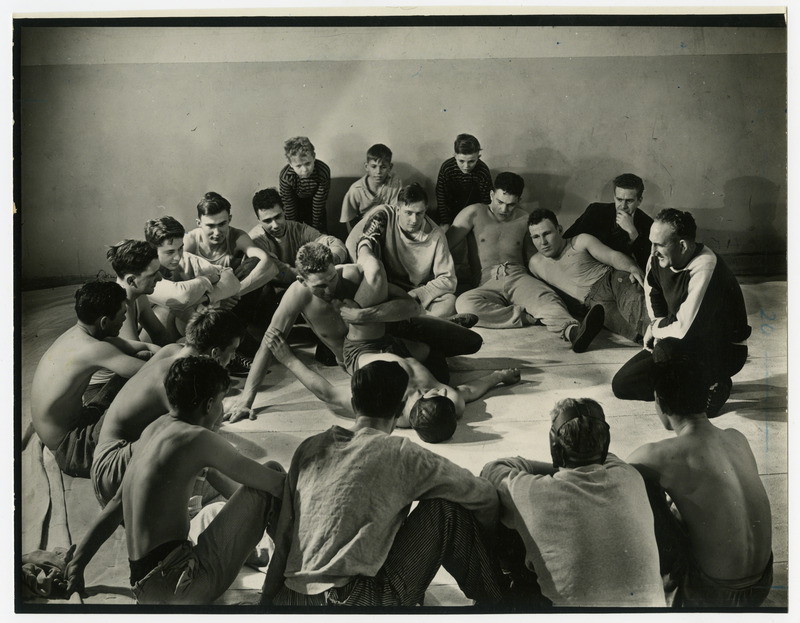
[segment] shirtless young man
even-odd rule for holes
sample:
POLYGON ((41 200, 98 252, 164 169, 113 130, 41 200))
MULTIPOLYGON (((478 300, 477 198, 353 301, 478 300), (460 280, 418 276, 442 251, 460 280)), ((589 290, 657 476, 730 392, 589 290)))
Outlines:
POLYGON ((229 442, 210 430, 222 415, 222 401, 230 382, 227 373, 218 363, 207 357, 184 357, 173 363, 164 382, 172 410, 148 426, 142 435, 137 453, 128 468, 118 492, 90 528, 67 567, 68 592, 83 591, 85 566, 124 519, 133 594, 139 604, 201 604, 213 602, 230 586, 251 551, 277 516, 285 475, 278 464, 262 465, 240 454, 229 442), (187 506, 197 474, 206 467, 214 468, 242 485, 212 522, 200 535, 196 547, 188 541, 190 525, 187 506))
MULTIPOLYGON (((771 552, 772 525, 770 504, 752 451, 744 435, 734 429, 719 429, 711 423, 706 414, 707 387, 696 365, 688 360, 658 365, 655 376, 655 398, 656 410, 666 429, 675 431, 676 437, 641 446, 626 459, 643 474, 646 482, 654 483, 658 488, 651 496, 660 551, 668 539, 677 544, 677 561, 667 564, 671 575, 669 589, 677 585, 676 604, 686 607, 758 607, 768 595, 772 584, 773 559, 771 552), (674 516, 665 502, 664 490, 670 496, 677 511, 674 516)), ((662 555, 662 573, 667 572, 662 555)))
POLYGON ((534 277, 528 272, 527 264, 534 251, 527 229, 528 213, 517 205, 525 185, 520 175, 504 171, 495 178, 495 189, 490 192, 491 204, 474 204, 463 209, 456 216, 446 235, 451 249, 465 238, 469 232, 474 232, 481 269, 480 286, 460 295, 456 301, 456 312, 461 313, 473 313, 479 317, 477 326, 492 328, 515 328, 540 322, 572 344, 573 350, 580 352, 585 349, 587 328, 569 315, 559 297, 551 287, 534 277), (573 325, 578 326, 577 330, 570 329, 573 325))
MULTIPOLYGON (((362 308, 344 305, 341 301, 353 299, 363 279, 363 269, 356 264, 334 265, 332 253, 328 247, 316 242, 304 244, 298 252, 296 264, 298 278, 287 290, 268 328, 285 336, 301 313, 319 339, 334 353, 338 362, 344 363, 343 344, 349 323, 393 323, 391 329, 394 335, 424 342, 429 352, 426 363, 431 364, 431 348, 440 358, 476 352, 483 342, 478 334, 455 324, 432 317, 419 318, 420 304, 396 286, 389 285, 389 300, 378 305, 362 308)), ((271 362, 271 352, 263 340, 254 360, 241 395, 226 410, 226 419, 235 422, 246 417, 254 418, 252 407, 259 386, 271 362)), ((424 355, 424 348, 417 354, 424 355)))
MULTIPOLYGON (((240 322, 231 311, 207 309, 194 314, 186 328, 186 340, 184 344, 172 344, 165 347, 145 365, 121 390, 107 411, 99 437, 91 470, 91 478, 98 500, 104 505, 115 495, 143 430, 153 421, 171 409, 163 382, 174 360, 192 356, 207 356, 223 366, 227 366, 240 342, 243 328, 240 322)), ((209 483, 218 490, 219 480, 213 472, 208 475, 209 483)))
MULTIPOLYGON (((374 361, 397 362, 409 376, 408 385, 403 399, 405 404, 396 425, 401 428, 414 428, 425 442, 436 443, 449 439, 455 431, 457 421, 462 417, 466 403, 475 401, 497 385, 511 385, 520 381, 520 371, 516 368, 496 370, 475 380, 452 387, 436 380, 426 367, 412 357, 403 358, 391 353, 372 353, 359 356, 359 368, 374 361)), ((306 367, 297 357, 280 334, 269 330, 264 338, 275 358, 290 370, 305 387, 326 404, 337 416, 355 418, 350 387, 336 387, 320 375, 306 367)))
POLYGON ((153 311, 148 296, 153 293, 156 285, 162 278, 157 250, 145 241, 137 240, 122 240, 108 249, 106 256, 117 276, 116 282, 126 291, 126 302, 127 308, 126 321, 120 332, 121 337, 132 340, 140 340, 141 332, 145 331, 149 341, 162 346, 175 341, 172 337, 153 311))
POLYGON ((134 375, 160 347, 117 337, 125 321, 127 310, 125 291, 117 283, 96 281, 85 284, 75 294, 77 323, 58 338, 44 354, 36 369, 31 388, 31 413, 33 427, 41 440, 53 453, 61 470, 70 476, 88 477, 104 408, 97 405, 84 405, 83 396, 93 374, 100 369, 107 369, 126 379, 134 375))

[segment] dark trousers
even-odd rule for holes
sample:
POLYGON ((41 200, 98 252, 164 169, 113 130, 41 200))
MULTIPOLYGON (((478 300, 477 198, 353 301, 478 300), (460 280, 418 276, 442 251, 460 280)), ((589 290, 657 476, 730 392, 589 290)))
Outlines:
POLYGON ((689 360, 697 362, 699 368, 706 377, 707 385, 711 385, 718 380, 732 377, 740 371, 746 362, 748 351, 745 345, 724 344, 703 346, 688 344, 684 341, 673 338, 667 338, 658 342, 652 352, 643 349, 622 366, 612 379, 612 389, 615 396, 619 399, 649 401, 654 401, 655 376, 658 364, 689 360))

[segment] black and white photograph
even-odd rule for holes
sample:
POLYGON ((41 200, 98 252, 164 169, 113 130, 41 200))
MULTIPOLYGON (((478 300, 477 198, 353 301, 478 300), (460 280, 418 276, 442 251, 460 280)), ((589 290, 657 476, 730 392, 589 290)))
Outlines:
POLYGON ((15 13, 12 20, 13 210, 13 382, 14 612, 40 615, 123 613, 470 615, 605 613, 748 613, 754 617, 789 613, 788 31, 786 9, 573 8, 560 14, 533 7, 450 6, 391 8, 15 13))

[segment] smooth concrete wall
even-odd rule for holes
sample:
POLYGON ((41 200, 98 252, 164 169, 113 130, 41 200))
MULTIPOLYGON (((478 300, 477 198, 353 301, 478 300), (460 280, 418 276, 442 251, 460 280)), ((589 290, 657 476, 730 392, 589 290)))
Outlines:
POLYGON ((309 135, 320 158, 331 166, 330 230, 338 234, 339 209, 346 187, 362 173, 364 150, 376 141, 388 144, 394 152, 395 172, 408 181, 421 181, 432 197, 439 164, 452 154, 452 141, 460 131, 477 135, 492 174, 511 169, 525 177, 524 205, 552 208, 566 226, 592 201, 611 200, 610 178, 628 170, 644 177, 646 188, 643 209, 652 215, 665 206, 693 211, 705 242, 726 255, 739 272, 771 273, 786 269, 786 31, 779 29, 682 28, 192 28, 23 28, 20 78, 22 269, 23 288, 64 283, 108 270, 104 246, 126 237, 141 237, 145 219, 171 213, 188 228, 194 226, 196 203, 206 190, 216 190, 233 202, 234 225, 248 229, 255 224, 250 201, 255 190, 274 185, 285 161, 281 143, 292 135, 309 135))

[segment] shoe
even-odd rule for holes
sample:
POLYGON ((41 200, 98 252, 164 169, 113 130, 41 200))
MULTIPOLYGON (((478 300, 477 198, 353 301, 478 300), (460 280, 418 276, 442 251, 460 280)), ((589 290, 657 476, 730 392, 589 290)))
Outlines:
POLYGON ((600 305, 593 305, 582 321, 582 322, 569 332, 569 340, 572 344, 572 350, 577 353, 585 352, 591 342, 598 334, 603 327, 605 317, 604 308, 600 305))
POLYGON ((473 327, 477 323, 479 319, 477 315, 470 313, 457 313, 447 318, 448 321, 468 329, 473 327))
POLYGON ((722 407, 729 397, 732 387, 732 378, 726 378, 714 383, 709 389, 706 406, 706 414, 709 419, 717 417, 720 413, 722 407))
POLYGON ((227 367, 227 370, 230 376, 241 377, 245 377, 249 374, 253 360, 250 358, 238 352, 235 352, 227 367))
POLYGON ((380 252, 381 244, 386 232, 388 221, 388 216, 385 211, 379 210, 369 218, 365 225, 357 246, 357 253, 362 245, 368 245, 376 256, 380 258, 380 252))
POLYGON ((317 345, 315 353, 315 360, 321 363, 325 366, 332 367, 338 365, 335 354, 323 343, 319 342, 317 345))

